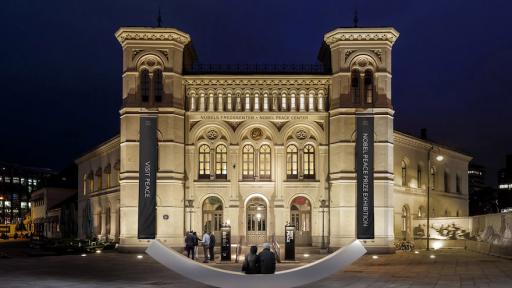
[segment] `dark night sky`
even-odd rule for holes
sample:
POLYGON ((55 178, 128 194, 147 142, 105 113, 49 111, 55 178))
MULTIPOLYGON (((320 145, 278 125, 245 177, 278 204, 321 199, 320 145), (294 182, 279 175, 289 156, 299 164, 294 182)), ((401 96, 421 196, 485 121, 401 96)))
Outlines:
MULTIPOLYGON (((0 121, 2 128, 0 139, 0 160, 27 165, 60 169, 88 150, 117 134, 119 130, 118 112, 121 100, 121 48, 113 34, 121 26, 154 26, 159 1, 72 1, 22 1, 6 0, 0 9, 0 24, 3 29, 0 48, 0 121)), ((487 166, 491 183, 495 182, 496 170, 504 165, 504 155, 512 152, 512 128, 510 67, 512 67, 511 1, 359 1, 358 5, 360 26, 394 26, 401 34, 393 49, 393 99, 396 112, 395 128, 418 136, 420 127, 428 127, 431 139, 470 153, 477 162, 487 166)), ((355 1, 305 1, 291 0, 239 1, 188 0, 184 1, 161 1, 164 26, 175 27, 190 34, 201 63, 314 63, 324 33, 340 26, 351 26, 355 1)))

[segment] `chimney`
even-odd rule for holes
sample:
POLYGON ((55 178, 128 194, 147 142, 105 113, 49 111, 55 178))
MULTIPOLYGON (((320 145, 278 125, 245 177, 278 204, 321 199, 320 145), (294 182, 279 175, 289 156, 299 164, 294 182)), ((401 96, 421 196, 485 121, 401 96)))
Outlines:
POLYGON ((427 129, 425 128, 421 128, 420 137, 421 139, 426 140, 427 140, 427 129))

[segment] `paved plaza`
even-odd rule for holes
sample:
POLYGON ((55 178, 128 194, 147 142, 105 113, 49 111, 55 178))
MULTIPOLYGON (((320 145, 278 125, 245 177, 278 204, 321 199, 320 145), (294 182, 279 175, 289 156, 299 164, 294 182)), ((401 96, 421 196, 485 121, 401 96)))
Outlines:
MULTIPOLYGON (((380 255, 375 259, 370 255, 364 256, 347 269, 321 281, 304 287, 474 287, 511 287, 512 279, 512 260, 478 254, 460 249, 447 249, 433 252, 421 251, 417 254, 401 252, 391 255, 380 255)), ((206 286, 183 277, 165 268, 145 254, 142 259, 138 259, 136 254, 125 254, 113 252, 98 254, 89 254, 84 257, 76 255, 37 257, 17 257, 0 259, 1 272, 0 279, 1 287, 185 287, 189 288, 206 286)), ((214 266, 232 270, 240 270, 240 264, 213 264, 214 266)), ((277 269, 282 270, 297 267, 297 264, 279 264, 277 269)))

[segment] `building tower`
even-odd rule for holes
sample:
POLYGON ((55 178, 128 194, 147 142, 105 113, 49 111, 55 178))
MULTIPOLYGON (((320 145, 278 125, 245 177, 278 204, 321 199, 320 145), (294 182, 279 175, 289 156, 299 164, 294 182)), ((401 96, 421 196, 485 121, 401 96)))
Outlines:
POLYGON ((189 35, 173 28, 148 28, 135 27, 119 29, 115 34, 123 49, 123 70, 122 107, 120 111, 120 153, 122 161, 120 167, 120 245, 124 248, 134 248, 148 245, 146 240, 137 240, 137 233, 138 210, 139 188, 139 142, 140 116, 157 116, 157 135, 158 141, 156 203, 156 238, 171 246, 181 246, 183 232, 184 182, 184 114, 185 98, 182 85, 182 73, 184 66, 190 64, 194 56, 189 35))
POLYGON ((330 221, 330 247, 343 247, 356 237, 356 186, 357 182, 356 169, 356 118, 362 115, 374 117, 374 209, 375 216, 374 239, 364 240, 365 246, 371 251, 390 252, 393 248, 393 184, 393 116, 394 112, 391 99, 391 53, 392 47, 399 34, 394 28, 340 28, 325 34, 324 44, 318 56, 324 64, 332 68, 331 88, 329 101, 330 111, 329 151, 330 207, 330 219, 344 219, 340 222, 330 221))

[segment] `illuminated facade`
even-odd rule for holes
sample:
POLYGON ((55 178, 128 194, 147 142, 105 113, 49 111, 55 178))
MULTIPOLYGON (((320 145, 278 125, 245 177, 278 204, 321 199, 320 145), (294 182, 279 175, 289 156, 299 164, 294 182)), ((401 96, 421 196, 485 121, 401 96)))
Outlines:
MULTIPOLYGON (((118 241, 125 248, 146 246, 147 240, 137 240, 139 121, 141 115, 158 115, 157 238, 169 246, 182 247, 184 231, 191 229, 200 232, 205 228, 218 233, 221 223, 231 224, 233 243, 261 243, 274 237, 279 243, 284 240, 284 225, 289 222, 297 226, 297 245, 320 246, 323 238, 330 247, 340 247, 355 239, 355 118, 358 113, 371 114, 375 120, 375 239, 366 241, 367 248, 382 251, 392 251, 394 238, 412 238, 412 219, 426 217, 427 156, 433 144, 393 130, 393 110, 391 98, 391 49, 399 33, 392 28, 340 28, 326 34, 318 57, 326 69, 302 71, 235 71, 193 70, 194 54, 189 34, 170 28, 122 28, 115 34, 123 49, 123 105, 120 111, 120 134, 76 161, 79 166, 79 227, 90 221, 92 234, 118 241)), ((437 146, 433 154, 443 154, 446 160, 432 167, 432 209, 437 216, 467 216, 467 167, 470 157, 449 149, 437 146)))

